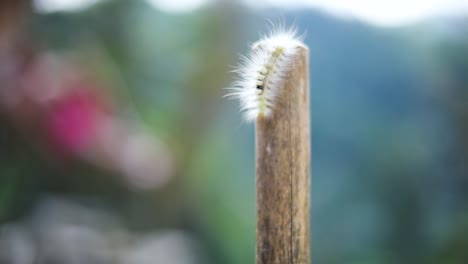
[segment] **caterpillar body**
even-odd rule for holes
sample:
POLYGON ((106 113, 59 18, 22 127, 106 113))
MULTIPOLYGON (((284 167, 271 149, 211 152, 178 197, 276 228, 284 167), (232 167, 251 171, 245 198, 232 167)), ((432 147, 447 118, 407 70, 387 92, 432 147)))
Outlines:
POLYGON ((232 91, 225 96, 238 99, 240 102, 241 110, 245 115, 246 121, 252 121, 259 117, 270 117, 273 113, 274 105, 279 95, 285 79, 288 73, 291 69, 300 47, 306 47, 302 42, 303 36, 298 36, 296 28, 292 27, 287 29, 282 25, 278 26, 272 26, 268 34, 264 36, 258 41, 252 44, 250 53, 246 56, 241 56, 241 61, 234 71, 237 75, 236 79, 228 89, 232 91))

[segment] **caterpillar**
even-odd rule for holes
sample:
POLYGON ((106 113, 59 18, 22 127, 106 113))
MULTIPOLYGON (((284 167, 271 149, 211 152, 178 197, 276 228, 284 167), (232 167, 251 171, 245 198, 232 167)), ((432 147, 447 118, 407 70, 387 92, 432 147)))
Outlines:
POLYGON ((240 62, 233 72, 237 74, 235 81, 227 89, 231 91, 226 97, 234 98, 239 100, 241 112, 244 112, 245 120, 249 122, 257 119, 257 117, 268 117, 272 116, 275 102, 279 96, 281 88, 284 83, 285 78, 290 70, 300 47, 305 47, 302 41, 304 36, 299 36, 295 27, 286 28, 283 24, 275 26, 273 23, 268 33, 260 38, 261 39, 251 45, 251 50, 247 56, 240 56, 240 62))

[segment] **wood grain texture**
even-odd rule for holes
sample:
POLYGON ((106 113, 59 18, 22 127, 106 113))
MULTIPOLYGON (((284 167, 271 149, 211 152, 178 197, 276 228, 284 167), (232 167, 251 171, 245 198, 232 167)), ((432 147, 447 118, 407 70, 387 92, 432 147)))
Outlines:
POLYGON ((302 47, 299 55, 286 81, 273 111, 273 116, 269 118, 258 118, 256 124, 256 162, 257 220, 256 264, 310 264, 310 122, 309 73, 308 50, 302 47))

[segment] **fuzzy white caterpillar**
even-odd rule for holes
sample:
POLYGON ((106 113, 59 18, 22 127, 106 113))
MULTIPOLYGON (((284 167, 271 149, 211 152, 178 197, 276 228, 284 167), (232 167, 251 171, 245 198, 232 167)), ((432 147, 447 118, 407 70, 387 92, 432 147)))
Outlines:
POLYGON ((252 121, 261 116, 268 117, 272 116, 275 103, 279 95, 285 79, 292 66, 299 51, 298 47, 305 47, 302 42, 303 36, 298 36, 296 28, 292 27, 287 29, 282 25, 272 27, 267 35, 262 36, 260 40, 252 44, 250 53, 246 56, 241 56, 241 62, 234 71, 237 73, 237 79, 228 90, 233 91, 225 96, 235 98, 240 100, 241 109, 245 114, 246 121, 252 121))

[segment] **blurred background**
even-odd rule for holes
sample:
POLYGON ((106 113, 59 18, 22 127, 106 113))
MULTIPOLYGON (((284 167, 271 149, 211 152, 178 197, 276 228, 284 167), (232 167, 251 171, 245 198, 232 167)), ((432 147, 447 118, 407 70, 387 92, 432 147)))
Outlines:
POLYGON ((314 263, 386 264, 391 263, 468 263, 468 72, 468 0, 395 1, 265 0, 260 1, 202 0, 6 0, 0 2, 0 264, 100 263, 243 264, 254 262, 255 210, 254 125, 244 124, 236 102, 221 98, 234 77, 230 72, 239 57, 267 26, 267 19, 297 24, 311 50, 312 115, 312 258, 314 263))

